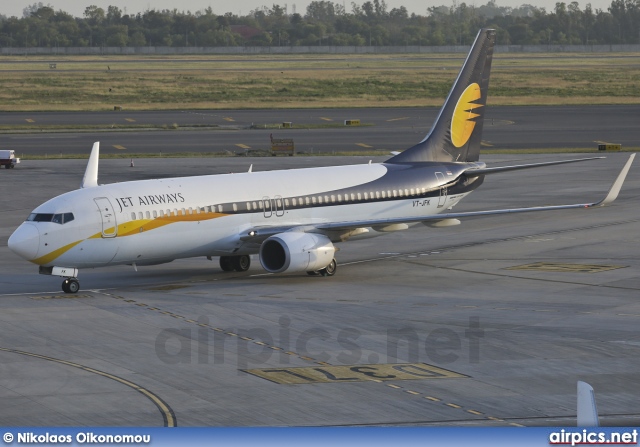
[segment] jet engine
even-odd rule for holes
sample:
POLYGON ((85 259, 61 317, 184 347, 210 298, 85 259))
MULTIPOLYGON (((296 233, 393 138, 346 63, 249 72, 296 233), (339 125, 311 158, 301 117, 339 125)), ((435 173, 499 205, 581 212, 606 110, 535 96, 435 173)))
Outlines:
POLYGON ((321 270, 328 266, 333 260, 336 248, 326 236, 319 234, 296 232, 285 232, 270 237, 263 242, 260 248, 259 259, 264 269, 270 273, 293 272, 309 272, 321 270))

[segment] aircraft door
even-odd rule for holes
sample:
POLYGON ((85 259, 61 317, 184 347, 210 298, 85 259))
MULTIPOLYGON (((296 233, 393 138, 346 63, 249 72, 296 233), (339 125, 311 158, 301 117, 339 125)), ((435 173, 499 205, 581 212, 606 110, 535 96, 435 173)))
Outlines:
MULTIPOLYGON (((438 201, 438 208, 439 208, 443 207, 446 203, 447 195, 447 187, 443 185, 443 186, 440 187, 440 195, 438 201)), ((440 172, 436 172, 435 175, 438 181, 438 183, 443 183, 445 180, 444 174, 440 172)))
POLYGON ((273 215, 271 201, 269 197, 265 196, 262 199, 264 216, 265 218, 269 218, 273 215))
POLYGON ((277 217, 281 217, 285 215, 284 201, 282 197, 278 195, 274 197, 273 202, 274 202, 275 214, 277 217))
POLYGON ((99 209, 101 214, 102 226, 102 238, 112 238, 117 236, 117 224, 114 211, 109 199, 105 197, 95 198, 94 200, 99 209))

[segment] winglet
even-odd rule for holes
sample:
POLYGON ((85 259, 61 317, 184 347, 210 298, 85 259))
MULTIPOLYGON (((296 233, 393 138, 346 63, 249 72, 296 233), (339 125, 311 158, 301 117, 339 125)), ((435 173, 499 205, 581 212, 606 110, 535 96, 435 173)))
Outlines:
POLYGON ((577 427, 595 427, 599 426, 599 422, 594 391, 592 387, 587 383, 582 381, 577 381, 577 427))
POLYGON ((606 206, 616 200, 619 193, 632 164, 636 154, 632 153, 629 158, 625 165, 614 182, 607 195, 604 199, 591 205, 592 206, 606 206))
POLYGON ((92 149, 86 169, 81 186, 81 188, 86 188, 98 186, 98 174, 99 152, 99 142, 95 142, 92 149))

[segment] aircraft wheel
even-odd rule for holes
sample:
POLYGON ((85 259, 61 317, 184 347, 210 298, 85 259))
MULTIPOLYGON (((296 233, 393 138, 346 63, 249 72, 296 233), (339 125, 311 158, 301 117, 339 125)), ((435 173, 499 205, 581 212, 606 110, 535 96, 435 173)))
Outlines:
POLYGON ((318 272, 323 276, 331 276, 335 275, 337 268, 337 263, 335 259, 333 259, 329 265, 323 269, 322 269, 318 272))
POLYGON ((226 272, 230 272, 234 270, 233 261, 232 262, 232 257, 228 256, 221 256, 219 261, 221 269, 226 272))
POLYGON ((75 278, 67 278, 63 281, 62 286, 62 290, 66 293, 77 293, 79 290, 79 281, 75 278))
POLYGON ((242 255, 238 256, 235 256, 232 258, 232 262, 234 270, 239 272, 243 272, 248 270, 250 266, 251 263, 250 256, 246 255, 242 255))

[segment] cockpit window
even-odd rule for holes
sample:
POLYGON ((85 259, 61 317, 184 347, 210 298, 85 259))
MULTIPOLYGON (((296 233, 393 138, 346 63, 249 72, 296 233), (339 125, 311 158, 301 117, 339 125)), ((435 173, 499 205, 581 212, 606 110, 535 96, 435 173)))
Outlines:
POLYGON ((27 219, 27 221, 38 222, 51 222, 60 224, 64 224, 74 220, 74 216, 73 213, 61 213, 57 214, 39 213, 31 213, 27 219))
POLYGON ((27 221, 40 222, 51 222, 53 218, 54 214, 33 213, 27 218, 27 221))

